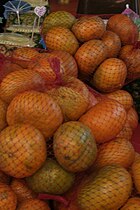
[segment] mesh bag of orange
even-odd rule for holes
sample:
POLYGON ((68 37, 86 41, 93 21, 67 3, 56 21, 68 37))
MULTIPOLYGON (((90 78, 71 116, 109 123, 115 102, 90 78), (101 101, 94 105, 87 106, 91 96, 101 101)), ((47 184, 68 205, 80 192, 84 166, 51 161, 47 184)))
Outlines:
MULTIPOLYGON (((0 136, 0 170, 12 180, 5 185, 11 193, 8 198, 10 198, 13 210, 18 206, 19 209, 35 207, 45 209, 50 208, 45 200, 57 200, 54 205, 54 209, 94 209, 101 208, 101 206, 111 206, 108 208, 118 208, 122 206, 130 196, 132 192, 132 178, 127 171, 135 159, 135 152, 131 142, 131 138, 134 130, 137 126, 138 121, 137 114, 133 106, 133 100, 131 96, 127 91, 121 90, 117 90, 110 93, 100 93, 77 78, 77 64, 72 56, 68 53, 64 54, 64 51, 40 52, 35 49, 29 48, 16 49, 13 53, 13 57, 6 58, 2 57, 3 61, 1 71, 4 69, 7 61, 15 64, 21 68, 10 72, 3 76, 0 87, 1 107, 2 124, 0 136), (25 55, 35 50, 38 54, 37 58, 31 58, 29 62, 29 67, 27 60, 24 65, 24 59, 15 59, 14 55, 22 51, 22 56, 25 49, 25 55), (58 56, 63 54, 68 57, 70 62, 66 65, 67 60, 58 56), (113 177, 108 180, 107 177, 113 177), (68 69, 70 64, 70 72, 68 69)), ((7 198, 6 207, 10 201, 7 198)))
MULTIPOLYGON (((99 18, 83 18, 78 21, 91 25, 92 20, 96 26, 99 21, 98 29, 103 29, 104 39, 98 37, 88 41, 76 41, 74 50, 77 50, 73 57, 73 52, 65 50, 61 48, 53 49, 47 45, 50 50, 47 51, 28 47, 15 49, 10 57, 1 56, 0 76, 1 80, 0 89, 0 114, 1 118, 0 127, 0 169, 10 180, 6 185, 1 187, 2 194, 5 186, 10 192, 9 198, 13 200, 11 202, 7 201, 2 207, 22 210, 36 205, 41 210, 49 209, 48 204, 45 200, 57 200, 53 208, 57 210, 87 210, 118 209, 123 207, 127 201, 133 194, 132 183, 138 194, 138 180, 135 167, 133 165, 139 156, 136 155, 131 141, 133 133, 138 124, 138 116, 135 110, 132 97, 128 92, 121 89, 124 85, 127 77, 127 66, 123 60, 117 57, 120 50, 120 37, 112 32, 106 31, 103 21, 99 18), (106 35, 111 41, 111 48, 106 39, 106 35), (113 49, 114 57, 109 56, 113 49), (119 45, 114 45, 114 38, 119 45), (9 203, 14 206, 8 207, 9 203)), ((62 44, 57 45, 57 39, 51 34, 51 45, 61 47, 62 44)), ((59 35, 64 31, 59 29, 59 35)), ((76 30, 73 24, 73 31, 69 35, 76 30)), ((71 49, 70 45, 65 49, 71 49)), ((54 35, 58 34, 55 30, 54 35)))

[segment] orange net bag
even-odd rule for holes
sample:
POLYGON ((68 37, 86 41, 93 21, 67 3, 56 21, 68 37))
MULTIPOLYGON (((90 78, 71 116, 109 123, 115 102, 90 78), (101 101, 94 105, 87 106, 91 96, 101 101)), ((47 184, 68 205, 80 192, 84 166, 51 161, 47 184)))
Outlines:
MULTIPOLYGON (((0 98, 5 109, 0 109, 0 116, 3 112, 3 124, 0 135, 0 171, 5 174, 11 179, 10 186, 15 194, 17 199, 19 209, 25 206, 30 209, 34 203, 34 198, 38 200, 52 200, 55 205, 51 208, 54 210, 92 210, 110 205, 110 209, 120 208, 125 203, 127 198, 131 196, 132 188, 132 179, 127 171, 134 160, 135 156, 135 152, 131 142, 132 135, 138 123, 137 113, 135 111, 132 96, 126 91, 120 90, 116 90, 110 93, 101 93, 96 89, 95 91, 90 85, 80 80, 78 73, 78 65, 76 59, 69 54, 61 51, 46 51, 38 49, 34 50, 29 49, 26 57, 26 49, 17 49, 11 57, 1 56, 0 71, 1 84, 0 85, 0 98), (124 181, 120 181, 120 175, 124 181), (13 64, 17 66, 10 68, 13 64), (92 200, 95 200, 95 207, 92 200), (97 187, 101 186, 101 191, 97 187), (30 198, 29 203, 26 198, 30 198), (5 67, 9 64, 9 68, 5 67)), ((41 208, 40 204, 47 208, 43 201, 35 205, 41 208)), ((113 62, 111 62, 109 73, 114 68, 113 62)))

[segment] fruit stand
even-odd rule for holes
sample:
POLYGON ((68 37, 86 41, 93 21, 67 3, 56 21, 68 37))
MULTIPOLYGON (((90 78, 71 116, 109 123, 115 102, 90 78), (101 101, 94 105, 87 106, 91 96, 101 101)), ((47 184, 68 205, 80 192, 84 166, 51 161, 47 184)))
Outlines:
MULTIPOLYGON (((135 13, 135 20, 126 13, 113 15, 106 20, 99 16, 92 15, 76 16, 67 11, 57 11, 46 14, 43 6, 32 5, 32 13, 37 16, 40 26, 38 24, 42 45, 30 46, 11 45, 9 50, 7 44, 1 44, 0 59, 0 173, 0 210, 113 210, 127 210, 140 209, 140 145, 139 104, 139 86, 134 86, 136 91, 132 92, 132 83, 140 80, 140 64, 139 31, 138 24, 139 16, 135 13), (134 101, 136 96, 138 103, 134 101)), ((33 29, 32 35, 34 35, 35 23, 33 29)), ((33 41, 32 36, 27 40, 33 41)), ((15 23, 17 17, 13 16, 15 23)), ((6 33, 10 34, 7 27, 6 33)))

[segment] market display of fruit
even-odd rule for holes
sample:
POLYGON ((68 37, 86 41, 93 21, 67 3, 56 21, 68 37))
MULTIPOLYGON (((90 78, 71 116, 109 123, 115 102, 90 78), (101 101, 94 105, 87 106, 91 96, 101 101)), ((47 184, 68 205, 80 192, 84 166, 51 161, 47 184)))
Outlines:
POLYGON ((136 42, 138 38, 138 29, 130 18, 122 14, 112 16, 107 23, 100 17, 86 16, 77 18, 68 12, 59 11, 50 14, 45 18, 41 28, 42 33, 47 50, 37 48, 25 47, 15 48, 8 57, 1 53, 0 60, 0 183, 0 210, 106 210, 125 210, 140 209, 140 154, 136 153, 132 141, 132 137, 138 125, 138 114, 133 96, 124 86, 140 77, 139 59, 140 51, 136 42))

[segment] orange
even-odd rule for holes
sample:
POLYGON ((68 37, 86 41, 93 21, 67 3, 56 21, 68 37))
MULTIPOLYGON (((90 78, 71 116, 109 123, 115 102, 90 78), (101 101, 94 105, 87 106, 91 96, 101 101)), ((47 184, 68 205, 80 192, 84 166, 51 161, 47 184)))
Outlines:
POLYGON ((113 31, 113 32, 117 33, 121 40, 122 44, 122 45, 131 44, 135 44, 133 43, 137 42, 139 34, 138 28, 131 18, 130 19, 127 15, 121 14, 115 14, 113 15, 109 18, 109 19, 107 23, 107 30, 113 31))
POLYGON ((16 123, 27 123, 31 124, 42 132, 43 135, 47 138, 51 137, 55 131, 61 124, 63 121, 63 115, 61 109, 57 103, 46 93, 42 93, 37 91, 27 91, 22 93, 21 93, 14 97, 14 98, 10 104, 7 111, 7 120, 9 125, 13 125, 16 123))
POLYGON ((113 31, 106 30, 102 37, 101 38, 102 40, 108 48, 108 58, 111 57, 117 57, 121 48, 121 41, 119 37, 116 33, 112 32, 113 31))
POLYGON ((39 169, 44 162, 47 156, 46 143, 44 138, 40 131, 28 124, 17 124, 19 125, 14 125, 6 127, 0 134, 0 169, 11 176, 18 178, 21 178, 26 177, 31 175, 36 172, 35 171, 39 169))
POLYGON ((23 202, 23 201, 28 199, 35 198, 36 196, 36 195, 28 186, 25 180, 23 179, 19 179, 13 178, 11 183, 10 185, 15 194, 16 194, 18 202, 19 203, 23 202))
POLYGON ((17 199, 16 195, 11 188, 11 187, 3 183, 0 183, 0 210, 16 210, 17 203, 17 199))
POLYGON ((63 123, 57 130, 54 135, 53 146, 54 154, 56 158, 60 165, 68 171, 74 172, 78 172, 83 171, 87 169, 92 165, 96 158, 97 152, 97 147, 93 136, 90 129, 82 123, 80 122, 75 121, 71 121, 69 122, 63 123))
POLYGON ((65 51, 59 50, 54 50, 49 53, 46 53, 46 56, 49 58, 58 58, 60 62, 60 71, 61 75, 65 77, 65 76, 69 76, 76 77, 78 76, 78 67, 76 61, 73 56, 69 53, 65 51))
POLYGON ((132 44, 130 44, 122 46, 121 50, 119 54, 120 59, 122 59, 126 64, 128 68, 128 75, 129 73, 129 68, 136 67, 138 64, 139 66, 140 54, 140 50, 139 48, 135 48, 132 44))
MULTIPOLYGON (((41 30, 41 34, 44 36, 48 31, 50 29, 53 27, 58 26, 62 26, 66 28, 69 28, 70 29, 75 21, 76 21, 76 17, 69 12, 67 11, 59 10, 57 11, 51 12, 47 15, 46 15, 42 24, 41 30)), ((63 8, 63 5, 62 6, 63 8)))
POLYGON ((136 152, 135 153, 135 160, 136 160, 140 158, 140 154, 136 152))
POLYGON ((104 95, 107 96, 109 98, 116 100, 123 105, 126 110, 129 110, 133 105, 133 99, 130 93, 124 90, 117 90, 110 93, 104 95))
POLYGON ((53 195, 60 195, 68 191, 73 185, 75 181, 75 174, 67 171, 63 168, 60 165, 56 160, 48 158, 40 169, 31 176, 26 178, 28 185, 34 192, 39 193, 45 193, 53 195))
POLYGON ((70 29, 59 26, 58 26, 51 28, 44 36, 44 40, 46 45, 48 49, 53 50, 62 50, 67 52, 71 54, 72 55, 74 55, 79 47, 79 45, 78 41, 75 36, 70 29))
POLYGON ((124 126, 120 132, 117 136, 117 137, 126 139, 127 140, 131 141, 133 135, 133 131, 128 121, 127 119, 124 126))
POLYGON ((139 64, 135 66, 130 66, 130 68, 128 68, 128 72, 127 77, 128 81, 133 81, 135 79, 139 79, 140 77, 140 64, 139 64))
POLYGON ((132 180, 130 175, 128 171, 123 167, 116 165, 109 165, 100 169, 95 177, 91 173, 91 178, 85 178, 85 181, 80 188, 79 192, 78 193, 78 204, 80 208, 80 209, 87 210, 106 210, 104 209, 113 210, 117 210, 126 202, 130 195, 132 190, 132 180))
POLYGON ((128 72, 127 75, 128 81, 135 80, 133 79, 139 78, 140 74, 140 49, 138 48, 136 48, 132 45, 126 45, 122 47, 120 53, 119 57, 125 62, 128 68, 128 72))
POLYGON ((22 70, 23 68, 17 64, 13 63, 11 62, 13 61, 7 60, 6 60, 3 65, 0 72, 0 83, 3 79, 3 78, 11 72, 18 70, 22 70))
POLYGON ((106 28, 105 27, 105 23, 104 25, 103 19, 97 16, 89 16, 84 17, 80 17, 73 25, 71 30, 75 35, 77 39, 81 42, 85 42, 94 39, 100 39, 103 34, 104 33, 106 28))
POLYGON ((20 206, 16 209, 19 210, 50 210, 50 208, 47 203, 38 199, 29 199, 24 201, 19 205, 20 206))
POLYGON ((95 136, 95 141, 98 143, 103 143, 112 139, 113 138, 115 138, 117 134, 121 131, 125 123, 126 119, 126 112, 123 106, 123 105, 112 99, 109 99, 105 98, 103 99, 89 110, 82 116, 80 117, 79 121, 91 128, 94 138, 95 136))
POLYGON ((45 79, 46 79, 46 83, 49 84, 53 86, 56 84, 54 83, 59 84, 63 78, 70 76, 73 77, 77 77, 78 73, 78 68, 75 60, 73 56, 68 53, 64 51, 60 51, 60 50, 58 51, 53 51, 50 53, 44 53, 40 54, 39 59, 35 61, 31 64, 29 68, 32 69, 37 72, 45 79))
POLYGON ((4 129, 7 125, 6 117, 7 109, 8 106, 7 105, 4 101, 0 99, 0 131, 4 129))
POLYGON ((132 107, 128 110, 127 115, 127 120, 129 124, 133 131, 134 130, 137 128, 138 124, 138 114, 135 108, 133 107, 132 107))
POLYGON ((133 162, 135 157, 135 153, 134 149, 132 145, 128 140, 121 138, 115 138, 115 139, 110 141, 103 144, 98 147, 98 152, 96 160, 94 165, 92 166, 95 167, 100 168, 104 166, 113 164, 117 164, 123 167, 128 168, 133 162))
POLYGON ((67 87, 61 86, 59 87, 55 89, 55 88, 49 91, 47 91, 47 94, 51 96, 56 102, 57 103, 58 103, 62 110, 64 117, 65 121, 72 120, 77 120, 86 112, 88 105, 89 102, 88 101, 81 93, 76 91, 75 89, 67 87))
POLYGON ((138 197, 131 197, 133 198, 129 198, 126 203, 121 209, 122 210, 139 210, 140 208, 140 198, 138 197))
MULTIPOLYGON (((54 82, 56 79, 56 74, 55 69, 53 69, 52 65, 51 67, 51 62, 49 62, 47 55, 48 54, 43 53, 39 55, 38 60, 32 62, 32 64, 28 67, 31 69, 35 71, 41 75, 46 81, 47 83, 54 82)), ((58 63, 56 67, 57 68, 61 71, 59 68, 59 63, 58 63)), ((57 62, 59 62, 59 61, 57 58, 57 62)), ((54 62, 54 60, 51 61, 54 62)), ((57 72, 57 69, 56 70, 57 72)))
POLYGON ((12 54, 12 59, 13 63, 15 63, 19 65, 24 68, 27 68, 31 61, 37 59, 39 55, 39 53, 35 48, 25 47, 21 47, 23 48, 18 48, 13 51, 12 54))
POLYGON ((86 75, 91 75, 96 69, 100 63, 104 61, 107 57, 107 46, 102 42, 104 41, 98 40, 93 40, 95 39, 88 41, 81 45, 77 51, 75 55, 75 58, 77 62, 80 72, 81 73, 86 75))
POLYGON ((137 155, 137 159, 136 157, 131 167, 131 171, 134 184, 135 188, 136 188, 138 193, 140 193, 140 159, 137 155))
POLYGON ((9 104, 16 95, 27 90, 34 90, 39 89, 43 86, 44 82, 43 78, 36 72, 32 70, 24 69, 25 70, 20 70, 12 72, 5 77, 1 83, 0 90, 0 96, 5 102, 9 104))
POLYGON ((84 97, 85 97, 86 100, 89 101, 89 91, 85 83, 80 80, 80 79, 73 77, 68 76, 70 77, 66 77, 63 79, 63 83, 62 86, 68 87, 73 89, 75 91, 79 93, 84 97))
POLYGON ((113 92, 113 91, 121 89, 125 82, 127 74, 127 68, 124 62, 121 60, 117 58, 109 58, 107 59, 101 63, 102 64, 98 67, 93 76, 93 80, 92 83, 95 88, 96 86, 96 89, 102 92, 113 92))

